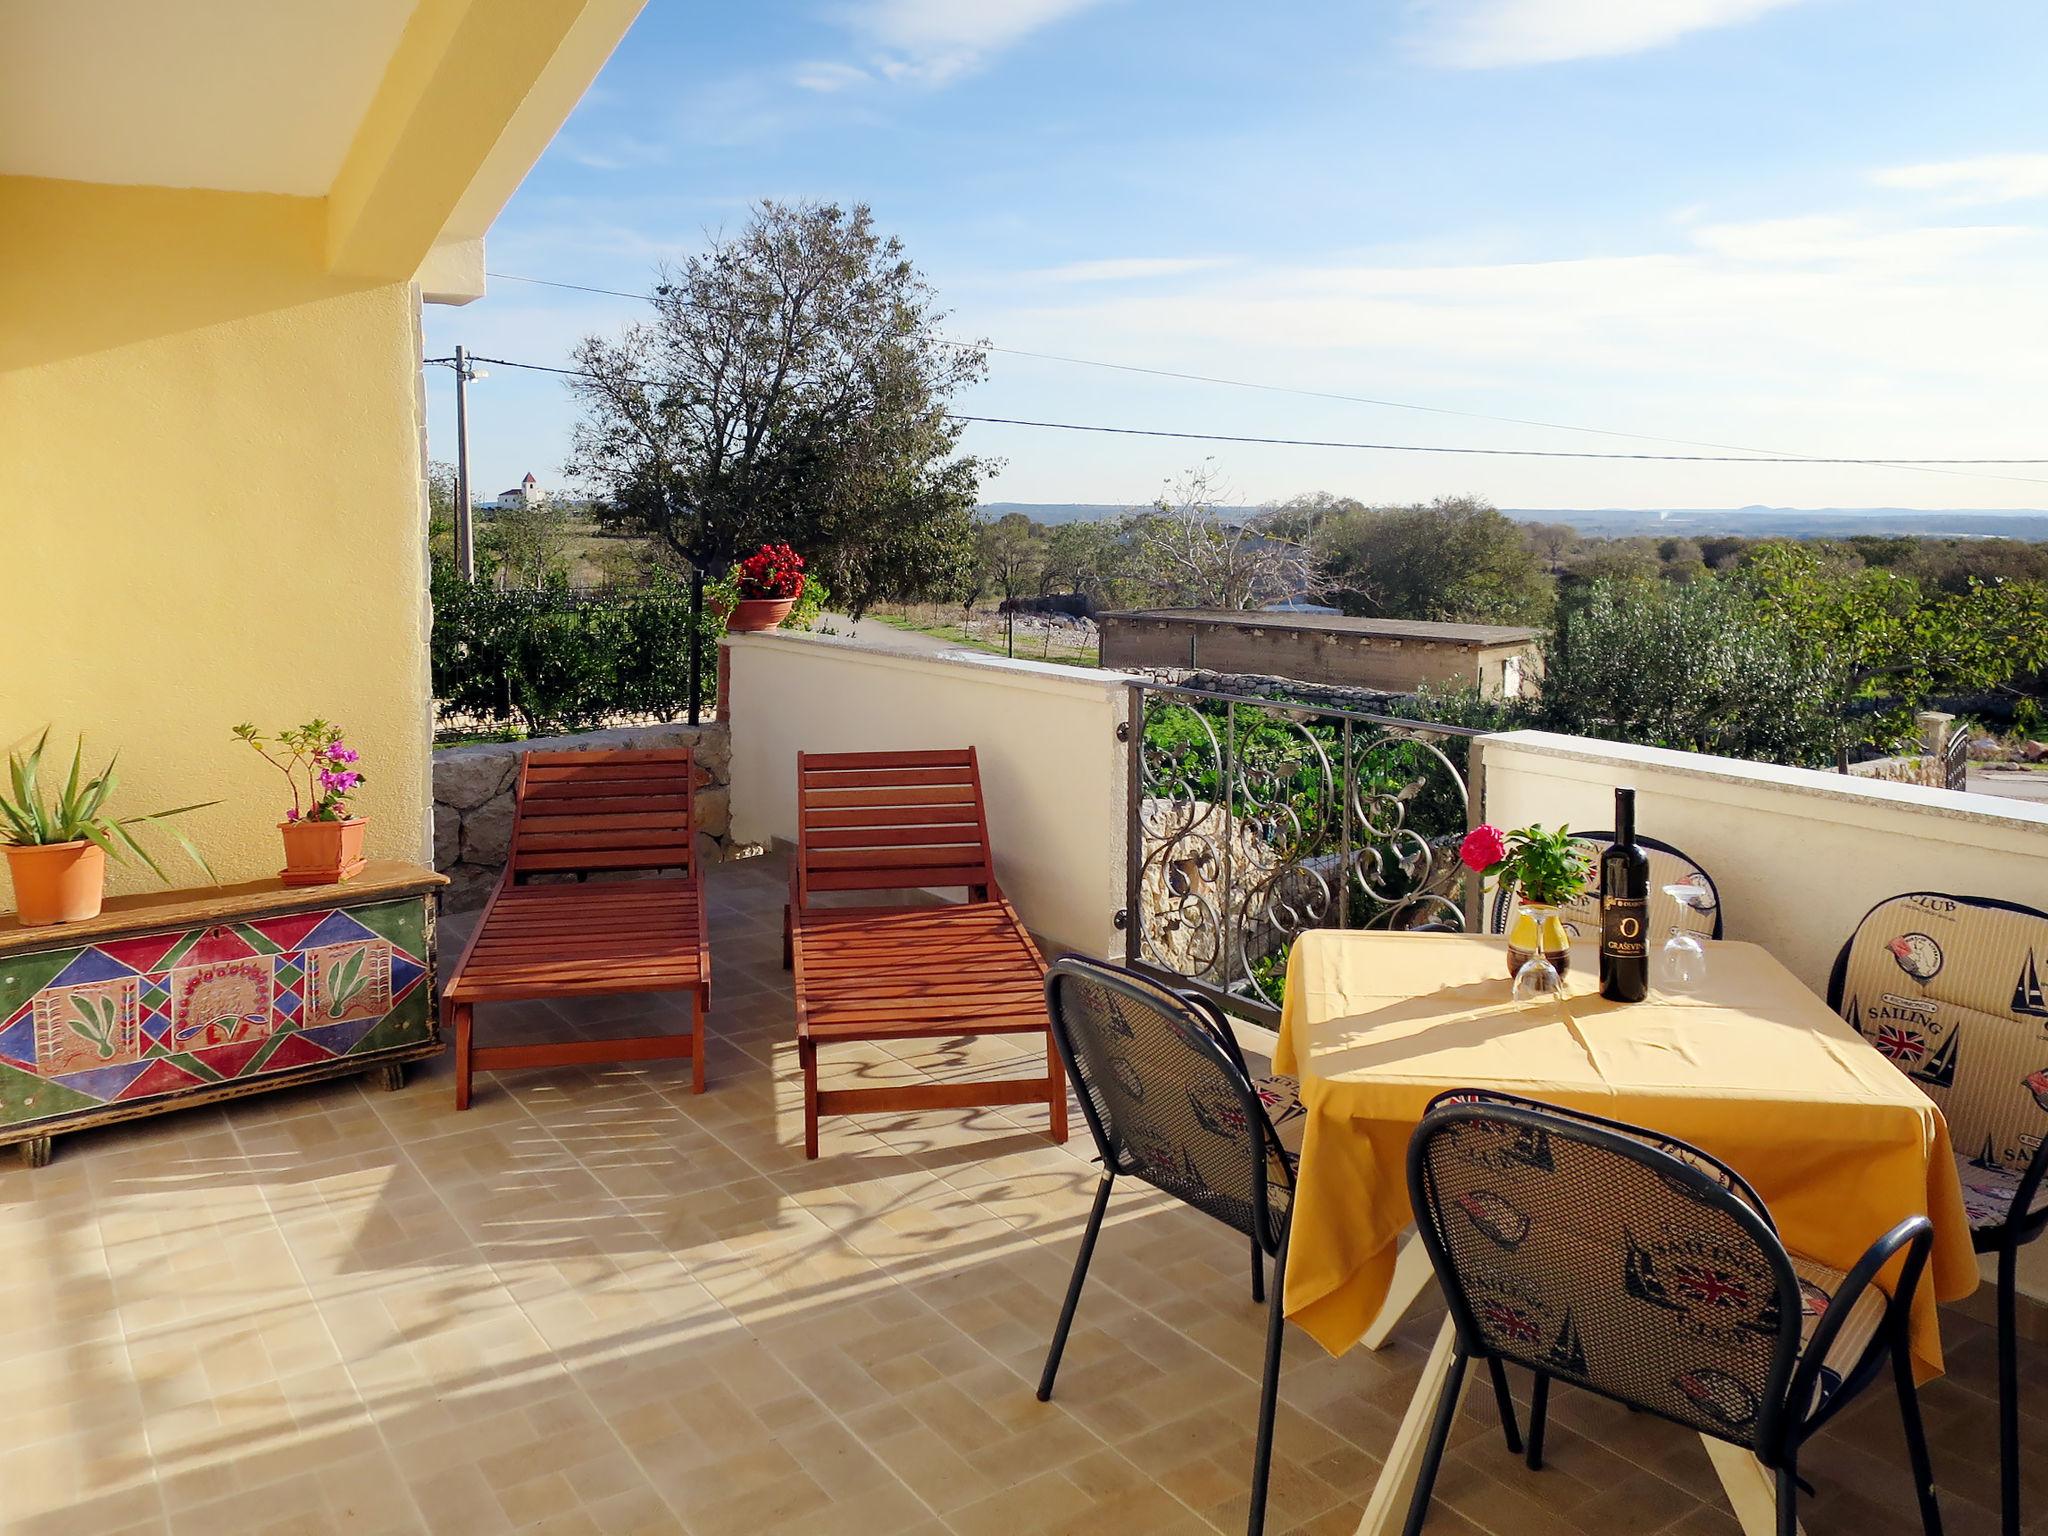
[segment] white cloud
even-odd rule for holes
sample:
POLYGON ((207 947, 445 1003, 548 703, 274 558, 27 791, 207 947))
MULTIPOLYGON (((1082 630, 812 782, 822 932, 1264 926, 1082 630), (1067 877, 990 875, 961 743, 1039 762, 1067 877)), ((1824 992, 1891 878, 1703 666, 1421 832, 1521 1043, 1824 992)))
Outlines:
POLYGON ((1705 251, 1744 262, 1802 267, 1829 266, 1882 270, 1898 276, 1939 272, 1999 244, 2038 233, 2023 226, 1871 226, 1847 217, 1818 215, 1793 218, 1701 225, 1691 229, 1692 240, 1705 251))
POLYGON ((1228 266, 1234 257, 1197 257, 1115 258, 1078 262, 1056 267, 1032 270, 1019 275, 1024 279, 1048 283, 1081 283, 1134 281, 1183 275, 1228 266))
POLYGON ((1944 200, 1951 206, 1975 206, 2048 197, 2048 154, 2032 153, 1988 154, 1969 159, 1911 164, 1881 169, 1871 174, 1871 181, 1880 186, 1948 194, 1944 200))
POLYGON ((834 94, 844 90, 872 83, 873 79, 869 72, 855 65, 834 61, 814 61, 800 64, 793 73, 792 81, 798 88, 821 94, 834 94))
POLYGON ((1422 0, 1417 9, 1421 25, 1411 41, 1425 60, 1445 67, 1473 69, 1508 67, 1629 54, 1662 47, 1690 33, 1744 23, 1802 0, 1422 0))
POLYGON ((927 85, 943 85, 982 66, 989 58, 1032 32, 1096 5, 1101 0, 862 0, 841 11, 843 23, 872 50, 871 68, 885 78, 927 85))
MULTIPOLYGON (((2048 255, 2048 230, 1967 230, 1847 217, 1704 225, 1628 254, 1552 260, 1457 263, 1386 259, 1291 265, 1243 261, 1170 290, 1074 289, 1069 302, 1032 302, 1027 294, 961 314, 957 328, 1016 347, 1498 413, 1815 454, 2016 452, 2034 433, 2033 403, 2048 386, 2048 357, 2025 341, 2048 328, 2048 296, 2035 275, 2048 255)), ((1319 485, 1398 498, 1466 488, 1511 505, 2040 505, 2048 486, 1887 470, 1386 457, 1238 446, 1217 449, 1259 497, 1319 485)), ((1175 384, 1134 398, 1126 380, 1017 363, 998 368, 986 404, 992 414, 1298 437, 1628 449, 1628 443, 1175 384)), ((1020 466, 1010 496, 1068 499, 1089 463, 1063 456, 1053 468, 1029 434, 1013 441, 992 428, 983 446, 1020 466)), ((1134 448, 1118 439, 1102 460, 1172 467, 1192 448, 1179 442, 1134 448)))

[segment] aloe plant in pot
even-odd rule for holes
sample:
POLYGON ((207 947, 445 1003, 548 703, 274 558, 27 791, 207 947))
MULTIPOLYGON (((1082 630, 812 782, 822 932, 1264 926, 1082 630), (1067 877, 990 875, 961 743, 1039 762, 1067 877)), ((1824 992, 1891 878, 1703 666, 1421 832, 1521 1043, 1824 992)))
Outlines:
POLYGON ((97 774, 88 775, 83 764, 83 736, 79 738, 63 789, 53 797, 45 793, 40 774, 50 732, 46 727, 32 747, 11 751, 8 762, 9 793, 0 794, 0 844, 4 844, 14 889, 18 920, 26 927, 86 920, 99 914, 103 901, 106 858, 125 861, 132 855, 168 884, 168 876, 130 829, 161 826, 212 881, 215 874, 191 841, 167 820, 218 803, 211 801, 116 819, 105 809, 118 783, 114 757, 97 774))
POLYGON ((354 814, 347 800, 364 782, 359 753, 345 743, 343 728, 318 718, 268 738, 248 722, 234 727, 233 733, 286 777, 293 801, 279 825, 287 862, 279 877, 286 886, 301 886, 344 882, 363 869, 367 819, 354 814))

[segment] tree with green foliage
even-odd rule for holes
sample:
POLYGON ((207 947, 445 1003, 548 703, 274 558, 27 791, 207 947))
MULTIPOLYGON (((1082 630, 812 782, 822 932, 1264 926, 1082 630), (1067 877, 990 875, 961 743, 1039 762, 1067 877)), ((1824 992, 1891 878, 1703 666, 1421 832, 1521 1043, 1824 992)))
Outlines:
POLYGON ((1911 715, 1939 696, 1995 691, 2048 664, 2048 583, 2028 580, 1969 581, 1959 593, 1931 590, 1891 566, 1850 568, 1807 546, 1777 542, 1752 549, 1743 567, 1743 580, 1772 619, 1809 643, 1825 661, 1839 713, 1871 715, 1861 737, 1887 749, 1911 735, 1911 715))
POLYGON ((982 585, 999 593, 1005 602, 1030 593, 1036 586, 1045 561, 1047 540, 1041 528, 1022 512, 1011 512, 991 521, 978 523, 974 558, 983 577, 982 585))
POLYGON ((1484 501, 1469 497, 1440 498, 1426 505, 1364 508, 1337 513, 1322 523, 1315 542, 1322 569, 1320 590, 1347 614, 1430 621, 1541 624, 1548 616, 1553 602, 1553 586, 1520 526, 1484 501))
POLYGON ((1127 579, 1128 552, 1115 524, 1101 521, 1079 520, 1051 526, 1045 534, 1045 556, 1041 580, 1041 595, 1072 593, 1087 597, 1099 606, 1114 606, 1127 579))
POLYGON ((1681 585, 1642 579, 1599 579, 1579 589, 1561 605, 1545 654, 1538 715, 1548 729, 1651 746, 1806 766, 1832 764, 1844 734, 1834 677, 1823 650, 1742 581, 1706 580, 1681 585))
POLYGON ((763 201, 737 235, 719 237, 654 286, 653 320, 578 344, 570 387, 584 410, 573 435, 570 471, 601 494, 610 524, 646 531, 696 568, 715 574, 761 541, 782 541, 796 547, 857 615, 880 596, 920 597, 956 589, 973 537, 972 511, 987 464, 958 450, 962 427, 947 411, 953 395, 986 375, 985 350, 943 339, 933 291, 894 238, 878 234, 867 206, 763 201))
POLYGON ((547 500, 501 509, 484 525, 477 539, 480 573, 488 572, 501 587, 535 590, 568 582, 571 547, 571 522, 565 509, 547 500))

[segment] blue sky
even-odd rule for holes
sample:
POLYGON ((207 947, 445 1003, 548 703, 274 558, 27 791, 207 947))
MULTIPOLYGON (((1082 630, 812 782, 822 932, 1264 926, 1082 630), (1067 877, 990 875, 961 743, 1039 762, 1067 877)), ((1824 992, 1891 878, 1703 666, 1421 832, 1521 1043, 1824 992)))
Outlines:
MULTIPOLYGON (((490 271, 637 291, 762 197, 867 201, 938 287, 953 333, 1016 348, 1622 432, 1803 454, 2048 457, 2042 398, 2048 382, 2048 7, 2030 0, 1333 0, 771 0, 739 6, 654 0, 497 223, 487 244, 490 271)), ((976 425, 968 446, 1005 461, 987 500, 1137 502, 1205 456, 1234 499, 1259 502, 1319 488, 1381 501, 1471 492, 1508 506, 2048 506, 2048 467, 2007 471, 2034 481, 1869 468, 1605 463, 1190 443, 976 425)), ((1687 453, 1681 446, 1134 375, 996 354, 990 379, 960 403, 973 414, 1191 431, 1421 444, 1687 453)), ((642 310, 635 302, 494 279, 484 300, 426 312, 427 346, 557 364, 581 334, 613 331, 642 310)), ((573 409, 558 379, 500 369, 472 389, 472 448, 480 496, 534 473, 558 485, 573 409)), ((453 458, 451 379, 430 370, 432 452, 453 458)))

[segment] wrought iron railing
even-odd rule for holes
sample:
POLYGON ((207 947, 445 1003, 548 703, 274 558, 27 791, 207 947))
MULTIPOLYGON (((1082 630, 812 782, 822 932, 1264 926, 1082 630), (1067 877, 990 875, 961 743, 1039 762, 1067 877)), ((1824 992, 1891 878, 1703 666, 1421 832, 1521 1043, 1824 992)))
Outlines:
POLYGON ((1967 790, 1970 741, 1970 732, 1959 725, 1952 725, 1949 736, 1944 744, 1940 761, 1940 783, 1952 792, 1967 790))
POLYGON ((1129 709, 1130 768, 1125 929, 1127 962, 1174 985, 1204 992, 1235 1012, 1270 1021, 1277 1016, 1289 945, 1309 928, 1398 928, 1433 922, 1476 928, 1476 895, 1456 851, 1470 820, 1466 757, 1477 730, 1301 703, 1256 699, 1183 687, 1133 683, 1129 709))

